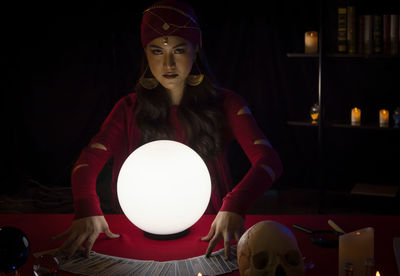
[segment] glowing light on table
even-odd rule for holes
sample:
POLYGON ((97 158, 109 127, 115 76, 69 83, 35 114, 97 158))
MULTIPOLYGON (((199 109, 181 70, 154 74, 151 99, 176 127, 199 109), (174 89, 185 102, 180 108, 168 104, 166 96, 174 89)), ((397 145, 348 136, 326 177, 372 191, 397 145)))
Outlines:
POLYGON ((170 235, 184 231, 192 226, 204 213, 209 203, 211 192, 211 179, 206 165, 200 156, 188 146, 177 142, 166 140, 160 140, 145 144, 129 155, 121 168, 118 178, 117 191, 119 202, 124 213, 133 224, 146 232, 157 235, 170 235))

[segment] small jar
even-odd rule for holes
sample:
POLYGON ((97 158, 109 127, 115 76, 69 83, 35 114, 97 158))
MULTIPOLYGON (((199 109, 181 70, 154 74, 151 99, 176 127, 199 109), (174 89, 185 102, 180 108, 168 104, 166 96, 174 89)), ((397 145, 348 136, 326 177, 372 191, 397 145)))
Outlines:
POLYGON ((353 263, 347 262, 345 265, 345 269, 344 267, 345 272, 345 276, 354 276, 354 267, 353 263))
POLYGON ((365 276, 375 276, 375 262, 374 258, 367 258, 365 261, 364 265, 365 269, 365 276))

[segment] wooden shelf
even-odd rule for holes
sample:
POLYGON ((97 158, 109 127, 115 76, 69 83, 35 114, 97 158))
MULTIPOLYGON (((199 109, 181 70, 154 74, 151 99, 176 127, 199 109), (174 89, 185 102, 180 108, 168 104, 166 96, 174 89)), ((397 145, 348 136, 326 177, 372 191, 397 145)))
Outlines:
POLYGON ((354 126, 348 123, 328 123, 328 126, 336 128, 340 128, 357 129, 367 130, 384 131, 400 131, 400 128, 396 128, 392 126, 386 127, 380 127, 379 125, 371 124, 362 124, 358 126, 354 126))
MULTIPOLYGON (((326 127, 336 128, 355 129, 371 130, 388 131, 399 131, 400 133, 400 129, 398 126, 397 128, 392 126, 386 127, 380 127, 377 125, 366 125, 354 126, 350 124, 346 123, 328 123, 330 122, 326 123, 325 124, 326 127)), ((313 123, 310 121, 287 121, 287 125, 292 126, 316 127, 320 124, 317 123, 313 123)))
POLYGON ((318 58, 318 54, 313 54, 297 53, 287 53, 287 57, 292 58, 318 58))
POLYGON ((313 123, 310 121, 287 121, 287 124, 291 126, 298 126, 313 127, 317 127, 318 125, 318 123, 313 123))
MULTIPOLYGON (((353 59, 400 59, 400 55, 392 55, 374 54, 370 55, 360 54, 350 54, 332 53, 328 53, 326 56, 329 58, 353 59)), ((295 53, 287 53, 287 57, 290 58, 319 58, 318 54, 295 53)))

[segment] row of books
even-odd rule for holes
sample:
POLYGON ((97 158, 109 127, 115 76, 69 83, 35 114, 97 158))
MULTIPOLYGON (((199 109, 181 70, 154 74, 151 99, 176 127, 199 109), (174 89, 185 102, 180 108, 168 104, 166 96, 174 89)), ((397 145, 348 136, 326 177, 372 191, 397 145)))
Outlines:
POLYGON ((358 15, 355 6, 348 6, 346 7, 338 7, 337 45, 337 52, 342 53, 372 55, 372 54, 395 55, 400 55, 400 14, 362 14, 358 15))

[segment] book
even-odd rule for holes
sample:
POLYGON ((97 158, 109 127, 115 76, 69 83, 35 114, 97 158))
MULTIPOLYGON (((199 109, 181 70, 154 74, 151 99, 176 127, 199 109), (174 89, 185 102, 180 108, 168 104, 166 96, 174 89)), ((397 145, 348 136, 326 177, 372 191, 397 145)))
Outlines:
POLYGON ((347 47, 348 53, 352 54, 356 53, 356 7, 354 6, 348 6, 347 9, 347 47))
POLYGON ((372 54, 373 44, 372 25, 372 15, 368 14, 367 14, 365 15, 364 16, 364 32, 363 30, 364 36, 363 46, 364 48, 364 53, 362 53, 368 55, 372 54))
POLYGON ((391 55, 398 55, 399 53, 399 15, 397 14, 391 14, 390 17, 390 51, 391 55))
POLYGON ((347 8, 345 7, 338 7, 338 19, 337 38, 337 49, 339 53, 343 53, 347 52, 347 8))
POLYGON ((368 55, 372 54, 373 50, 373 29, 372 15, 364 15, 364 31, 363 38, 364 38, 363 42, 364 54, 368 55))
POLYGON ((374 15, 373 18, 373 51, 375 54, 379 54, 382 53, 382 15, 374 15))
POLYGON ((383 17, 383 24, 382 29, 383 35, 382 33, 383 50, 383 54, 388 55, 390 54, 390 26, 391 18, 390 14, 384 14, 383 17))
MULTIPOLYGON (((363 54, 364 52, 364 17, 365 16, 362 15, 358 16, 357 41, 358 47, 358 52, 359 54, 363 54)), ((390 42, 389 43, 390 45, 390 42)))

